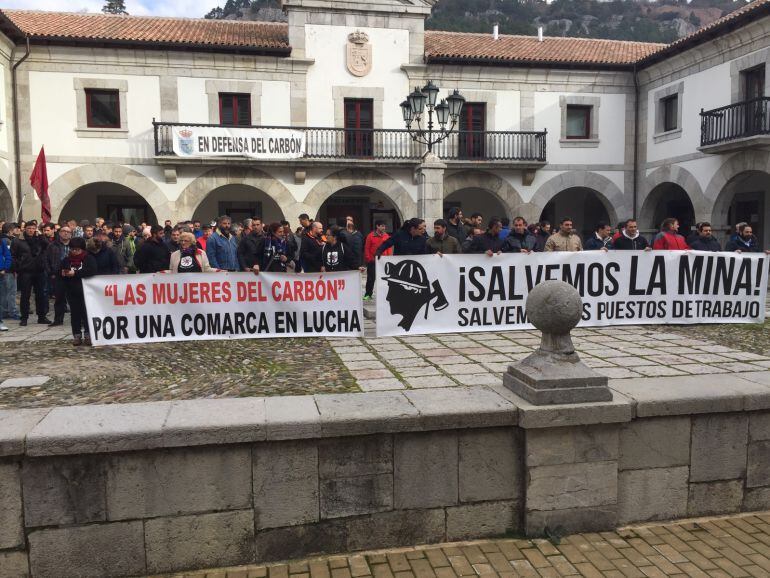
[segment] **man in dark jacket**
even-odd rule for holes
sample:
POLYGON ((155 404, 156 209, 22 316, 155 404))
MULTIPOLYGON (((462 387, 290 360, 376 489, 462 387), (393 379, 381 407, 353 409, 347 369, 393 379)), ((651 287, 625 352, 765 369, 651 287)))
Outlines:
POLYGON ((546 243, 551 234, 551 225, 549 221, 543 220, 538 225, 538 230, 536 235, 536 242, 534 250, 536 252, 544 252, 546 243))
POLYGON ((20 326, 26 326, 30 311, 30 300, 33 289, 35 294, 36 313, 38 317, 38 323, 50 325, 51 321, 46 317, 48 310, 48 303, 46 292, 47 279, 45 273, 45 252, 48 245, 42 236, 36 235, 37 226, 33 223, 28 223, 21 238, 14 241, 11 246, 11 251, 14 265, 13 270, 17 273, 18 286, 20 293, 20 326))
POLYGON ((602 250, 606 251, 611 248, 612 236, 612 228, 607 222, 598 222, 595 228, 593 235, 586 239, 584 246, 584 250, 602 250))
POLYGON ((462 246, 463 242, 466 240, 467 236, 463 222, 463 217, 462 210, 457 207, 453 207, 448 211, 447 226, 447 234, 457 239, 459 245, 462 246))
POLYGON ((503 239, 502 252, 507 253, 529 253, 535 250, 536 240, 534 235, 529 232, 526 221, 521 217, 516 217, 513 222, 513 226, 511 232, 503 239))
POLYGON ((53 287, 54 299, 54 318, 51 326, 58 326, 63 325, 64 316, 67 307, 66 292, 64 281, 61 275, 61 268, 62 260, 68 256, 69 252, 69 245, 72 238, 72 232, 69 226, 65 225, 59 230, 58 239, 49 245, 46 251, 45 260, 45 268, 46 274, 53 287))
POLYGON ((303 270, 310 273, 316 273, 321 272, 322 267, 323 227, 321 223, 316 221, 311 224, 309 230, 302 236, 300 254, 303 270))
POLYGON ((352 252, 351 260, 352 268, 358 268, 363 264, 364 236, 356 227, 353 217, 347 215, 345 229, 341 229, 339 235, 339 240, 347 245, 347 249, 352 252))
POLYGON ((348 271, 356 269, 355 262, 355 255, 351 249, 346 243, 342 241, 342 235, 343 231, 338 227, 334 226, 327 231, 326 240, 322 248, 322 271, 327 272, 348 271))
POLYGON ((483 253, 489 256, 502 252, 503 241, 500 240, 499 235, 502 228, 501 219, 494 217, 489 220, 487 231, 480 235, 475 236, 469 247, 469 253, 479 254, 483 253))
POLYGON ((750 224, 742 224, 739 228, 737 237, 732 238, 727 244, 724 251, 743 253, 741 252, 756 253, 761 253, 762 251, 756 238, 753 234, 753 230, 750 224))
POLYGON ((698 233, 697 237, 693 238, 690 244, 691 249, 699 251, 720 252, 722 249, 719 242, 712 234, 712 227, 710 223, 706 222, 698 223, 698 233))
POLYGON ((406 221, 402 227, 397 231, 386 241, 379 246, 375 254, 378 258, 388 249, 393 247, 393 254, 397 256, 404 255, 420 255, 429 253, 426 241, 425 230, 425 221, 418 218, 414 218, 406 221))
POLYGON ((620 236, 613 241, 612 245, 612 249, 617 250, 638 250, 651 251, 648 240, 639 233, 637 221, 633 219, 629 219, 622 230, 620 236))
POLYGON ((138 249, 134 257, 134 263, 140 273, 155 273, 169 269, 170 259, 171 254, 168 247, 165 242, 164 229, 157 225, 153 225, 150 232, 150 236, 138 249))
POLYGON ((250 232, 242 237, 238 245, 237 252, 239 265, 242 271, 252 271, 254 266, 260 264, 260 255, 258 252, 258 247, 264 236, 249 226, 250 232))
POLYGON ((120 270, 117 258, 115 254, 110 247, 107 235, 102 232, 87 242, 86 247, 88 252, 93 255, 97 266, 97 275, 115 275, 119 274, 120 270))

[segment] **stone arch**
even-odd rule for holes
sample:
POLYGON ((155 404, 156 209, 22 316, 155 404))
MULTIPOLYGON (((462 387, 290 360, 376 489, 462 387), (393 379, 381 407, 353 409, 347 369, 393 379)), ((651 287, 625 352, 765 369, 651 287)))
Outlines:
POLYGON ((265 172, 255 169, 239 167, 219 167, 210 170, 199 176, 184 189, 176 202, 176 212, 182 218, 190 218, 206 197, 213 191, 227 185, 241 185, 260 190, 276 202, 284 215, 291 215, 290 208, 295 206, 297 202, 286 186, 265 172))
POLYGON ((51 203, 52 220, 57 221, 60 217, 61 211, 82 186, 103 182, 115 183, 130 189, 142 197, 152 208, 159 221, 172 218, 173 214, 172 204, 165 195, 150 178, 134 170, 121 165, 98 165, 91 164, 80 166, 65 173, 52 182, 49 187, 49 192, 51 203))
POLYGON ((744 173, 763 173, 770 176, 770 151, 749 150, 735 154, 722 164, 707 186, 705 196, 711 203, 710 221, 715 230, 727 230, 731 224, 727 222, 729 209, 734 195, 725 191, 728 184, 736 177, 744 173))
POLYGON ((655 170, 644 179, 644 193, 640 201, 640 209, 637 218, 642 228, 657 228, 659 224, 654 222, 654 215, 657 204, 662 200, 663 185, 669 183, 679 186, 687 195, 692 205, 696 223, 710 220, 712 204, 705 196, 697 179, 687 170, 677 165, 665 165, 655 170))
POLYGON ((344 169, 328 176, 313 187, 304 200, 304 205, 308 208, 306 212, 312 216, 318 214, 324 202, 337 192, 351 187, 360 186, 379 191, 390 199, 400 214, 402 220, 417 216, 418 212, 417 204, 404 187, 393 178, 379 171, 371 169, 344 169))
POLYGON ((605 207, 611 223, 617 223, 619 214, 630 213, 632 209, 620 188, 605 176, 588 171, 569 171, 554 177, 543 184, 537 191, 529 203, 538 209, 538 218, 548 203, 561 192, 573 188, 583 188, 592 190, 605 207))
POLYGON ((488 192, 507 209, 508 215, 501 215, 511 218, 520 215, 529 220, 526 206, 517 190, 506 180, 492 173, 475 170, 467 170, 452 174, 444 180, 444 197, 445 201, 451 194, 467 189, 481 189, 488 192))

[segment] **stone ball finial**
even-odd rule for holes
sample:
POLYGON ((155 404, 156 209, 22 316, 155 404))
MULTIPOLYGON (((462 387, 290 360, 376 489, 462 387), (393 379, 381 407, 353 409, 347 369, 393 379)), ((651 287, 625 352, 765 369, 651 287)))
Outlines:
POLYGON ((581 319, 582 311, 582 300, 578 291, 571 285, 565 282, 556 280, 550 280, 539 284, 530 291, 526 301, 526 309, 529 320, 535 327, 545 334, 565 335, 578 325, 581 319))

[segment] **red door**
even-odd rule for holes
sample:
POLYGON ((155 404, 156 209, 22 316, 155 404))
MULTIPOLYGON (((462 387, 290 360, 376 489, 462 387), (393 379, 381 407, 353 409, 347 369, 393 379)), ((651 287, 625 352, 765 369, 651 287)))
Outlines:
POLYGON ((471 159, 482 159, 485 155, 486 103, 466 103, 463 107, 460 116, 458 132, 459 154, 460 158, 471 159))
POLYGON ((373 157, 373 101, 369 99, 345 99, 345 146, 346 156, 353 157, 373 157))

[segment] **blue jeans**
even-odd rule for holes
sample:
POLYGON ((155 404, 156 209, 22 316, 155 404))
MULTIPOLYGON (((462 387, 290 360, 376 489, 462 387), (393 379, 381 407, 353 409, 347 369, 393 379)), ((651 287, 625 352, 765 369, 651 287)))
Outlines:
POLYGON ((5 319, 14 318, 18 318, 19 314, 16 303, 17 285, 15 275, 7 272, 0 277, 0 318, 5 319))

